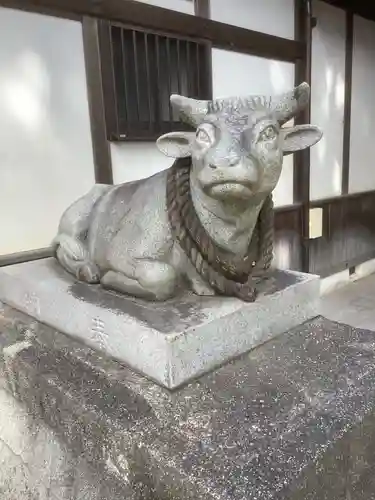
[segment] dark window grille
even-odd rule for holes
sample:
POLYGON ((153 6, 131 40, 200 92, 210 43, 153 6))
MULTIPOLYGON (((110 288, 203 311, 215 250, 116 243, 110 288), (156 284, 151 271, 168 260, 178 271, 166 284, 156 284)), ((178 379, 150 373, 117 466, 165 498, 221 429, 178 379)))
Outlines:
POLYGON ((159 34, 107 24, 101 30, 102 73, 103 89, 106 111, 107 138, 112 141, 141 140, 153 140, 163 133, 176 130, 190 130, 189 126, 181 123, 170 105, 169 97, 173 92, 198 99, 209 99, 211 95, 211 63, 209 55, 209 48, 207 42, 177 38, 170 35, 159 34))

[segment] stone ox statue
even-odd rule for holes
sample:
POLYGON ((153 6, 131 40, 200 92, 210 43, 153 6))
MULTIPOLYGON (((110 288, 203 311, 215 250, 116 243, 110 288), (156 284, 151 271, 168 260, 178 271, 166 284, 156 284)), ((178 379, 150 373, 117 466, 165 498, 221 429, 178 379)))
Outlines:
POLYGON ((174 132, 163 135, 157 141, 158 148, 165 154, 176 159, 172 167, 149 178, 120 185, 97 185, 87 194, 70 206, 63 214, 54 243, 57 259, 66 270, 82 281, 148 300, 165 300, 174 296, 182 288, 189 288, 199 295, 219 295, 235 296, 249 302, 255 300, 257 283, 265 279, 272 262, 273 244, 272 192, 277 184, 282 170, 283 156, 311 146, 318 142, 323 134, 318 128, 310 125, 283 127, 285 123, 295 116, 309 101, 309 85, 303 83, 290 92, 274 98, 255 96, 207 101, 199 101, 177 95, 171 95, 171 102, 182 120, 194 126, 196 132, 174 132))

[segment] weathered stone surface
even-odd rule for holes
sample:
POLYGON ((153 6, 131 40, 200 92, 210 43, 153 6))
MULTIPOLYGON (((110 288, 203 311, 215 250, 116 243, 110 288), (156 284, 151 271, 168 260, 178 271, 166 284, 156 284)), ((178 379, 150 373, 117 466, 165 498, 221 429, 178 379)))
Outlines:
MULTIPOLYGON (((0 389, 0 499, 5 500, 98 500, 105 497, 100 496, 100 479, 87 465, 83 459, 70 452, 67 447, 41 419, 34 418, 20 402, 16 401, 12 395, 0 389)), ((113 498, 108 496, 108 500, 113 498)))
POLYGON ((124 297, 105 291, 99 286, 82 284, 63 271, 52 258, 5 267, 0 270, 0 299, 36 319, 70 335, 124 362, 129 366, 169 388, 174 388, 226 361, 315 316, 319 299, 319 280, 317 276, 288 271, 276 272, 273 287, 254 303, 248 304, 234 298, 201 297, 191 294, 173 299, 165 304, 156 304, 124 297))
MULTIPOLYGON (((5 308, 2 331, 7 331, 5 353, 5 375, 11 383, 10 387, 32 415, 48 424, 56 437, 68 447, 72 455, 85 460, 109 486, 115 498, 203 500, 246 500, 250 499, 305 500, 362 500, 372 498, 372 471, 375 464, 375 438, 374 413, 375 391, 375 351, 374 332, 355 329, 319 317, 261 346, 242 357, 172 393, 40 323, 37 327, 30 347, 15 349, 16 342, 24 342, 25 333, 18 333, 29 320, 13 310, 5 308)), ((101 498, 109 498, 107 491, 101 498)))
POLYGON ((62 215, 54 245, 58 262, 72 275, 87 283, 96 283, 125 294, 143 299, 163 301, 172 298, 182 289, 192 290, 198 295, 221 295, 237 297, 248 302, 256 300, 256 288, 263 281, 272 262, 273 238, 272 192, 279 181, 284 156, 311 147, 321 139, 322 133, 318 128, 310 125, 284 126, 309 103, 310 89, 308 83, 301 83, 297 88, 278 96, 267 96, 256 95, 199 101, 179 95, 171 95, 171 104, 180 119, 195 127, 196 131, 167 133, 158 138, 157 145, 161 152, 176 159, 172 167, 145 179, 119 185, 96 185, 85 195, 72 204, 62 215))

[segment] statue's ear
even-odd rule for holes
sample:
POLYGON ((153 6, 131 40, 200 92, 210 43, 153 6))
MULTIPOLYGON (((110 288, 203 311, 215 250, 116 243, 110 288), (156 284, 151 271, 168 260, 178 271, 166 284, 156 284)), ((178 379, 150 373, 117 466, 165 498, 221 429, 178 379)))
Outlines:
POLYGON ((156 144, 159 150, 164 154, 169 157, 176 158, 182 158, 187 157, 191 155, 191 146, 195 136, 195 132, 172 132, 163 135, 157 139, 156 144))
POLYGON ((283 154, 287 155, 310 147, 317 143, 322 137, 323 133, 318 127, 311 125, 298 125, 293 127, 283 128, 281 129, 281 133, 283 136, 283 154))

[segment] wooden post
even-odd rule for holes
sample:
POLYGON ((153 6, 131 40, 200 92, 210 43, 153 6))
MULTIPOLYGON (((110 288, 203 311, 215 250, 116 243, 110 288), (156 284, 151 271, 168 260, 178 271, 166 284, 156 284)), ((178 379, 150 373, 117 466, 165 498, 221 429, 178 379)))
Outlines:
POLYGON ((113 184, 113 179, 110 146, 107 139, 105 117, 104 97, 103 96, 101 62, 99 42, 99 37, 98 20, 91 17, 84 17, 82 23, 84 50, 85 64, 91 127, 95 174, 96 183, 113 184))
MULTIPOLYGON (((309 228, 310 190, 310 152, 308 147, 307 149, 297 152, 294 157, 294 203, 301 203, 301 223, 300 227, 301 245, 301 271, 305 272, 309 272, 309 228)), ((304 52, 303 57, 296 62, 295 69, 295 84, 297 85, 305 81, 311 85, 311 31, 312 27, 311 0, 295 0, 295 40, 303 44, 304 48, 304 52)), ((295 124, 301 124, 310 123, 310 111, 311 105, 309 101, 309 105, 295 118, 295 124)))

